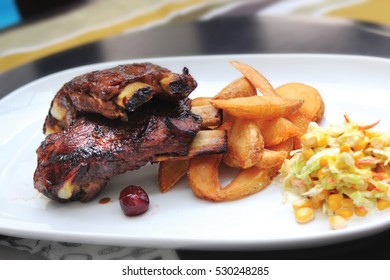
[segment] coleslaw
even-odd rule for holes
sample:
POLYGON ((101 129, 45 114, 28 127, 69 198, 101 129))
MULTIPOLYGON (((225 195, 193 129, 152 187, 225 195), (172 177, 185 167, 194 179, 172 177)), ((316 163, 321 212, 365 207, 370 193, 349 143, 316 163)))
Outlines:
POLYGON ((320 127, 317 123, 311 122, 306 133, 301 138, 302 149, 293 151, 291 158, 285 161, 281 169, 285 199, 291 201, 298 198, 307 200, 305 207, 320 209, 327 215, 331 217, 336 215, 346 219, 350 218, 353 214, 363 216, 374 209, 382 210, 390 206, 390 133, 373 132, 372 128, 379 122, 364 126, 353 122, 345 115, 345 123, 338 125, 332 125, 327 128, 320 127))

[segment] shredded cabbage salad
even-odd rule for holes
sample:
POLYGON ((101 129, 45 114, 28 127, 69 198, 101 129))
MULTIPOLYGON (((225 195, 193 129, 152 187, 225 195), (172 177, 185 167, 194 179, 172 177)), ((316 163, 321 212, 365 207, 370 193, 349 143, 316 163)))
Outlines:
POLYGON ((345 122, 340 125, 332 125, 327 128, 322 128, 315 122, 310 123, 306 134, 301 137, 302 148, 293 152, 291 157, 282 166, 281 171, 286 199, 291 200, 291 196, 310 199, 312 208, 321 208, 328 216, 339 215, 349 219, 351 211, 362 217, 359 213, 366 213, 374 209, 383 209, 390 206, 390 133, 373 132, 372 128, 379 122, 364 126, 351 122, 349 118, 345 115, 345 122), (352 200, 353 204, 339 203, 335 206, 328 201, 332 194, 338 194, 344 200, 348 201, 352 200), (345 211, 348 205, 350 211, 345 211))

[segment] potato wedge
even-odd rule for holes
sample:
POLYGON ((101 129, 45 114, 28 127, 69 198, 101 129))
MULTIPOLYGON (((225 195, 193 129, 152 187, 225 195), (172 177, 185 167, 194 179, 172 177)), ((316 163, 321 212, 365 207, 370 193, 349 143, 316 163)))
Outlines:
POLYGON ((212 98, 210 97, 197 97, 191 100, 191 106, 193 107, 200 106, 204 106, 212 104, 210 102, 212 98))
POLYGON ((259 127, 264 140, 264 146, 267 147, 273 146, 281 143, 294 136, 300 135, 300 131, 298 127, 286 118, 277 118, 272 120, 260 121, 256 122, 259 127))
POLYGON ((238 118, 248 119, 252 119, 267 120, 286 116, 294 112, 300 108, 303 104, 303 100, 295 99, 289 99, 278 96, 253 96, 249 97, 244 97, 234 98, 226 100, 211 100, 212 105, 227 112, 229 114, 238 118))
POLYGON ((298 109, 297 111, 293 113, 286 117, 286 119, 287 119, 293 123, 299 130, 301 135, 306 133, 307 131, 308 126, 311 120, 298 109))
MULTIPOLYGON (((227 151, 223 154, 219 154, 191 157, 189 161, 187 176, 192 190, 197 197, 211 201, 226 201, 239 199, 258 192, 270 184, 285 160, 290 157, 292 151, 300 146, 300 138, 307 130, 308 124, 312 121, 318 122, 323 117, 325 107, 321 96, 315 88, 301 83, 288 83, 275 89, 265 77, 253 67, 237 61, 230 62, 243 76, 233 81, 225 87, 211 99, 197 99, 194 104, 204 106, 203 101, 222 111, 222 124, 212 127, 218 131, 224 131, 227 135, 227 151), (221 186, 219 175, 219 166, 222 161, 230 167, 237 168, 237 174, 225 187, 221 186), (258 95, 259 91, 263 95, 258 95)), ((201 110, 208 119, 210 115, 201 110)))
POLYGON ((276 92, 281 96, 286 98, 295 99, 299 99, 304 100, 304 103, 299 110, 303 114, 311 121, 317 122, 323 118, 325 107, 322 97, 318 91, 314 87, 301 83, 288 83, 280 86, 276 88, 276 92))
POLYGON ((284 161, 288 156, 287 152, 282 150, 278 151, 268 150, 270 149, 264 149, 260 160, 256 163, 256 167, 261 169, 272 168, 280 169, 280 168, 284 161))
POLYGON ((228 148, 226 153, 223 158, 224 163, 231 167, 248 168, 256 164, 260 157, 264 146, 263 138, 258 127, 254 121, 242 119, 234 119, 230 131, 228 135, 228 148))
POLYGON ((247 169, 241 170, 239 174, 224 188, 218 193, 218 201, 227 201, 236 200, 253 194, 258 192, 262 190, 270 184, 277 173, 277 169, 271 168, 261 169, 255 166, 247 169))
POLYGON ((164 193, 168 191, 174 186, 175 186, 178 181, 187 174, 189 164, 189 160, 176 160, 174 161, 164 161, 159 163, 158 176, 158 178, 159 188, 162 193, 164 193))
POLYGON ((300 136, 296 136, 288 139, 287 140, 282 142, 278 144, 273 146, 267 147, 267 149, 274 151, 283 151, 287 152, 289 158, 290 156, 290 152, 295 149, 294 142, 295 138, 299 137, 300 136))
POLYGON ((246 64, 242 63, 238 61, 231 61, 230 63, 248 79, 263 95, 268 96, 276 96, 278 95, 275 90, 274 88, 268 80, 260 73, 257 70, 250 66, 246 64))
POLYGON ((213 97, 214 100, 221 99, 229 99, 239 97, 245 97, 258 95, 256 89, 253 85, 248 79, 244 77, 241 77, 237 79, 230 83, 225 87, 217 94, 213 97))
POLYGON ((222 124, 217 128, 215 129, 218 130, 222 130, 226 131, 227 135, 227 138, 230 133, 232 128, 233 123, 236 118, 229 116, 229 118, 228 119, 224 119, 222 124))
POLYGON ((292 114, 286 117, 286 118, 292 122, 297 126, 300 131, 300 134, 294 137, 293 136, 294 148, 292 149, 298 149, 302 147, 300 137, 307 132, 308 124, 309 126, 310 121, 302 112, 298 110, 292 114))
POLYGON ((211 155, 209 156, 205 156, 192 158, 189 163, 188 173, 189 184, 194 194, 199 198, 211 201, 219 201, 219 193, 221 188, 219 178, 219 173, 218 168, 222 158, 222 155, 211 155))
POLYGON ((189 184, 193 193, 198 197, 210 201, 219 202, 239 199, 250 195, 260 191, 270 184, 273 178, 277 173, 276 169, 269 168, 265 169, 260 169, 255 166, 241 171, 238 174, 227 186, 223 188, 220 182, 218 169, 222 156, 220 155, 210 155, 210 156, 191 158, 188 171, 189 184))

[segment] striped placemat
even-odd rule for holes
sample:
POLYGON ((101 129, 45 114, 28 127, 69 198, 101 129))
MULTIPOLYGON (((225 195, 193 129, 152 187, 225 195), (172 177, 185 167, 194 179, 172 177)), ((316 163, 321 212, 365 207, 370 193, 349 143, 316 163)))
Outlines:
POLYGON ((62 13, 0 31, 0 72, 4 71, 52 54, 118 34, 154 27, 158 25, 210 18, 216 15, 261 15, 285 16, 292 15, 338 17, 380 24, 390 24, 390 2, 386 0, 257 0, 147 0, 140 1, 130 0, 125 1, 121 0, 93 0, 89 1, 81 1, 80 5, 76 5, 71 9, 66 10, 62 13))

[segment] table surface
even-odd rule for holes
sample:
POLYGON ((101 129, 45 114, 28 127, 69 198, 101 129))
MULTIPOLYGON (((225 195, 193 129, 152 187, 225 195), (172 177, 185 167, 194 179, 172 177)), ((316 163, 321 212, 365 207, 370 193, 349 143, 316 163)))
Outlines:
MULTIPOLYGON (((289 17, 222 17, 206 21, 188 23, 177 25, 173 24, 111 38, 56 54, 1 74, 0 79, 0 98, 8 94, 19 87, 38 78, 66 69, 87 64, 126 59, 172 56, 223 54, 311 53, 363 55, 390 58, 390 27, 343 20, 336 20, 313 18, 289 17)), ((265 251, 201 251, 179 250, 178 254, 181 259, 381 259, 389 257, 383 253, 390 249, 390 229, 369 237, 338 244, 323 247, 289 250, 265 251)), ((15 259, 28 259, 32 257, 6 248, 0 248, 0 258, 15 259)))

